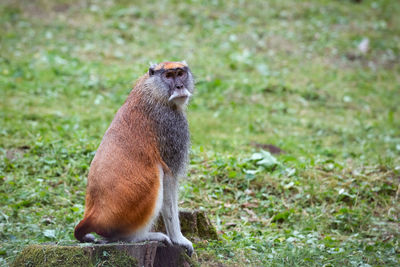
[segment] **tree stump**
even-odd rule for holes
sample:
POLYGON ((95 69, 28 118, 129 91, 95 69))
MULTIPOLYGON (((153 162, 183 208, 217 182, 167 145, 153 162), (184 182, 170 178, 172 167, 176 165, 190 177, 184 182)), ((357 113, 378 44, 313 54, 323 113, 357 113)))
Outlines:
MULTIPOLYGON (((177 246, 172 246, 156 241, 150 241, 141 243, 119 243, 97 244, 90 243, 78 244, 74 243, 61 245, 62 244, 53 244, 31 245, 23 249, 18 255, 11 266, 47 267, 54 266, 60 267, 64 266, 68 267, 75 266, 139 266, 154 267, 185 266, 183 267, 193 266, 193 262, 186 253, 184 248, 177 246)), ((193 242, 201 240, 217 239, 217 234, 215 229, 211 224, 205 212, 199 211, 180 211, 180 218, 182 233, 193 242)), ((153 230, 158 231, 165 232, 165 228, 161 217, 159 218, 153 230)))
POLYGON ((55 266, 60 267, 85 266, 119 266, 124 267, 135 266, 158 267, 170 267, 181 266, 185 267, 192 266, 193 264, 183 248, 176 246, 168 246, 156 241, 151 241, 142 243, 120 243, 98 244, 87 244, 67 245, 61 246, 56 244, 42 245, 31 245, 25 248, 17 257, 12 266, 17 267, 25 266, 50 267, 55 266))
MULTIPOLYGON (((180 211, 179 214, 181 229, 183 235, 188 238, 192 241, 196 239, 211 240, 217 240, 218 238, 217 233, 215 229, 204 211, 194 210, 196 211, 180 211)), ((158 220, 155 224, 152 231, 166 233, 164 224, 161 215, 158 220)))

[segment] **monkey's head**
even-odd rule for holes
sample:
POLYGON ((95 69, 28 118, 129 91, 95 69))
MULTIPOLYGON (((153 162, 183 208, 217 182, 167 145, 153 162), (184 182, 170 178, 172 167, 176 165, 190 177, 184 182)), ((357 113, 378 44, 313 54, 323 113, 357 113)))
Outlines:
POLYGON ((151 95, 161 102, 169 104, 173 106, 184 107, 188 102, 194 90, 194 80, 191 72, 186 62, 164 62, 157 64, 151 65, 148 72, 148 78, 146 82, 146 86, 148 90, 152 90, 151 95))

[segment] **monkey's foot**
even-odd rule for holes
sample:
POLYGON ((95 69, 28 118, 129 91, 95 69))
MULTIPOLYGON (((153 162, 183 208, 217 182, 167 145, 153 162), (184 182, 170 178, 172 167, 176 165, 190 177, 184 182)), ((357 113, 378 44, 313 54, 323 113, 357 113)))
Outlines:
POLYGON ((187 253, 190 258, 194 250, 193 247, 192 242, 187 239, 187 238, 182 235, 177 238, 171 238, 172 242, 173 243, 182 247, 185 248, 187 253))
POLYGON ((85 243, 94 243, 95 241, 95 236, 92 234, 87 234, 83 237, 82 241, 85 243))
POLYGON ((84 243, 88 243, 103 244, 114 242, 106 239, 96 239, 94 235, 92 234, 87 234, 82 238, 84 239, 82 239, 84 243))

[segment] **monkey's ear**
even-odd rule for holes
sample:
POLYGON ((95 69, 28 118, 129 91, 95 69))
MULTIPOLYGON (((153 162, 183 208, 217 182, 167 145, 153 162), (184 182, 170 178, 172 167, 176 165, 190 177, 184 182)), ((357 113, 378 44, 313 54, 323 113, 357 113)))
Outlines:
POLYGON ((155 71, 152 66, 151 68, 150 66, 148 73, 149 73, 149 77, 150 76, 154 75, 155 71))

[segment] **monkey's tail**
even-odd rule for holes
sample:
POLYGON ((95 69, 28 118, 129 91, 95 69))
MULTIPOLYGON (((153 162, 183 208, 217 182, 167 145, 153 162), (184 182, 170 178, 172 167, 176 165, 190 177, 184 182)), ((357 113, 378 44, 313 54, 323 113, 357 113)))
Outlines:
POLYGON ((91 223, 90 217, 86 217, 75 227, 74 234, 75 238, 81 242, 94 242, 94 236, 90 234, 87 234, 93 231, 91 223))

